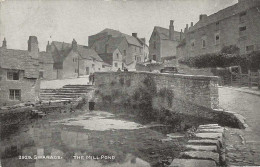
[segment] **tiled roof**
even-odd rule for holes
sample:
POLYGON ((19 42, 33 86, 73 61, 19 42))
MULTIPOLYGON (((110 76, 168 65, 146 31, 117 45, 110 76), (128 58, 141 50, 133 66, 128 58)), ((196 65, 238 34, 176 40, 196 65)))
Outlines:
POLYGON ((29 57, 29 52, 24 50, 18 50, 10 49, 0 48, 0 67, 3 68, 7 69, 24 70, 25 72, 25 73, 24 77, 29 78, 38 78, 39 75, 38 70, 39 64, 38 59, 33 59, 30 55, 29 57))
POLYGON ((78 45, 78 48, 77 49, 82 58, 93 60, 93 59, 97 61, 102 61, 100 62, 104 61, 100 58, 95 50, 91 48, 89 48, 86 46, 78 45))
MULTIPOLYGON (((63 67, 63 62, 69 54, 71 52, 72 48, 72 44, 63 42, 53 41, 52 44, 55 48, 53 52, 52 53, 53 58, 54 62, 54 67, 57 69, 62 69, 63 67)), ((77 45, 77 50, 81 57, 85 59, 93 60, 94 59, 98 61, 103 61, 94 50, 86 46, 82 45, 77 45)))
POLYGON ((54 62, 53 58, 51 53, 44 52, 40 52, 39 57, 39 61, 40 63, 49 64, 53 64, 54 62))
POLYGON ((247 10, 253 7, 260 6, 260 1, 258 0, 254 0, 256 1, 248 1, 248 4, 245 0, 245 3, 238 3, 236 4, 219 11, 218 12, 208 16, 199 21, 192 27, 191 27, 189 31, 192 31, 200 28, 213 23, 224 19, 235 15, 247 10))
POLYGON ((105 31, 108 35, 112 35, 112 37, 125 37, 128 43, 136 46, 142 47, 142 44, 134 37, 133 36, 122 33, 119 31, 111 29, 105 28, 107 29, 105 29, 99 33, 104 33, 105 31))
MULTIPOLYGON (((157 32, 159 35, 161 39, 169 40, 169 29, 163 28, 164 27, 155 26, 154 28, 157 32)), ((176 40, 180 40, 180 32, 176 31, 174 31, 174 39, 176 40)))

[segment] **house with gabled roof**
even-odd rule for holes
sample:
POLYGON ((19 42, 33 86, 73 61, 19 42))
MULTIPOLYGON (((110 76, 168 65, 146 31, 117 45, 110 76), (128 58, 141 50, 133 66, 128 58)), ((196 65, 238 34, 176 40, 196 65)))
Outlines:
POLYGON ((176 48, 179 44, 181 40, 182 36, 182 32, 175 31, 174 28, 174 24, 173 26, 174 21, 172 20, 170 20, 170 24, 169 29, 163 28, 164 27, 155 26, 150 38, 149 43, 149 59, 152 60, 159 62, 163 62, 170 59, 173 60, 176 56, 176 48))
POLYGON ((30 36, 28 42, 28 50, 24 50, 8 49, 7 47, 7 43, 6 39, 4 39, 2 47, 0 47, 0 105, 6 105, 13 104, 30 101, 35 102, 39 97, 40 84, 39 75, 39 53, 37 37, 33 36, 30 36))
MULTIPOLYGON (((123 63, 122 67, 124 68, 125 67, 129 69, 130 70, 135 70, 135 65, 136 63, 144 61, 145 58, 144 51, 145 42, 143 39, 141 40, 137 37, 137 33, 133 33, 132 36, 122 33, 119 31, 107 28, 94 35, 90 36, 89 36, 88 40, 89 46, 98 52, 104 60, 105 53, 105 49, 107 46, 107 52, 112 52, 108 50, 111 48, 113 49, 117 48, 122 55, 122 59, 123 63)), ((118 66, 118 68, 120 68, 121 69, 122 68, 118 66)))
POLYGON ((46 47, 50 49, 46 51, 51 53, 54 61, 54 70, 56 73, 56 79, 73 78, 80 77, 78 76, 84 75, 88 75, 97 71, 103 71, 102 67, 103 61, 98 55, 95 50, 83 45, 78 45, 75 39, 74 38, 71 44, 69 43, 54 41, 46 47))

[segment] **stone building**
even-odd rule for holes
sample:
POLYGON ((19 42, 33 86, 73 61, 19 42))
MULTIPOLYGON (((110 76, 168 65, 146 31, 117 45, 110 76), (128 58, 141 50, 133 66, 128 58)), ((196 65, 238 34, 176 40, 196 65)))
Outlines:
POLYGON ((38 99, 39 95, 40 84, 39 75, 39 53, 37 37, 33 36, 30 36, 28 42, 28 50, 22 50, 8 49, 6 40, 4 39, 2 47, 0 49, 0 105, 10 105, 18 103, 25 102, 29 101, 34 102, 38 99))
POLYGON ((49 42, 46 49, 46 53, 45 51, 40 52, 39 55, 39 64, 40 66, 39 71, 39 75, 40 79, 49 80, 57 79, 56 78, 56 71, 54 69, 54 61, 51 53, 49 48, 47 47, 50 47, 49 42))
POLYGON ((103 54, 106 47, 111 47, 108 45, 112 45, 113 49, 115 47, 119 49, 120 52, 123 56, 122 61, 123 59, 123 67, 125 67, 129 69, 130 70, 135 70, 135 67, 136 63, 141 62, 145 60, 145 55, 147 56, 148 55, 145 42, 144 38, 140 38, 140 40, 137 36, 137 33, 133 33, 132 36, 122 33, 119 31, 111 29, 104 29, 104 30, 94 35, 90 36, 89 35, 88 43, 90 47, 96 50, 99 54, 103 54), (100 47, 101 49, 103 53, 100 53, 100 47))
POLYGON ((103 61, 94 50, 86 46, 80 45, 78 45, 74 38, 71 44, 62 42, 54 41, 51 43, 49 47, 47 45, 47 48, 51 50, 49 52, 47 49, 47 53, 51 52, 54 62, 54 70, 56 74, 56 79, 73 78, 79 77, 81 75, 88 75, 97 71, 104 71, 101 69, 106 67, 102 66, 104 63, 103 61))
POLYGON ((225 46, 236 45, 240 50, 240 54, 245 54, 253 51, 260 50, 260 0, 238 0, 238 3, 232 6, 228 7, 213 14, 208 16, 202 13, 199 17, 199 21, 193 26, 192 22, 190 27, 186 26, 184 33, 185 38, 178 47, 177 52, 180 57, 188 56, 188 57, 201 55, 209 53, 214 53, 218 52, 225 46))
POLYGON ((150 60, 154 60, 158 62, 163 62, 165 59, 168 60, 176 59, 176 48, 179 44, 181 40, 183 33, 179 32, 174 30, 174 24, 173 26, 174 21, 172 20, 170 20, 170 24, 169 29, 168 29, 161 27, 155 26, 149 41, 149 58, 150 60))

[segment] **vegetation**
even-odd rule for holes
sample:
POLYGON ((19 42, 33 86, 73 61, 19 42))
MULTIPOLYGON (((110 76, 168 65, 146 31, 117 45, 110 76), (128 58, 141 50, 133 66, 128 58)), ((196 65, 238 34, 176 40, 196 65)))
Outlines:
POLYGON ((184 64, 190 67, 201 68, 212 68, 221 67, 223 68, 233 66, 241 66, 243 72, 244 71, 248 71, 249 69, 255 71, 260 68, 260 52, 254 52, 244 55, 239 55, 239 48, 235 46, 232 45, 230 46, 223 47, 220 53, 208 54, 203 55, 199 56, 186 58, 179 60, 179 63, 184 64))

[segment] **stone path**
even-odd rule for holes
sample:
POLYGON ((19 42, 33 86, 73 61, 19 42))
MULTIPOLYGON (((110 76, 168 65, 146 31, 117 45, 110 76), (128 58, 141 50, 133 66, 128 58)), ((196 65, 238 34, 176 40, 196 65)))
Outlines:
POLYGON ((171 167, 201 167, 203 166, 208 167, 221 166, 225 165, 225 150, 223 142, 224 131, 225 129, 217 124, 208 124, 206 125, 200 125, 196 131, 194 135, 197 138, 188 141, 189 145, 186 145, 186 151, 182 152, 180 157, 176 159, 173 160, 170 166, 171 167))
POLYGON ((239 166, 250 166, 254 165, 255 166, 260 165, 260 127, 259 129, 260 121, 260 97, 257 95, 251 94, 233 89, 223 87, 219 89, 219 93, 220 107, 230 111, 232 111, 242 115, 245 119, 245 121, 249 127, 245 129, 239 129, 229 128, 225 131, 227 159, 227 163, 230 165, 239 166))

